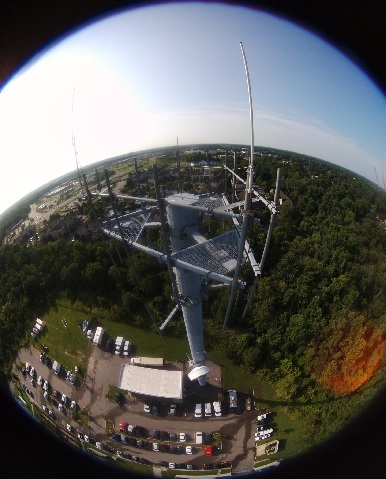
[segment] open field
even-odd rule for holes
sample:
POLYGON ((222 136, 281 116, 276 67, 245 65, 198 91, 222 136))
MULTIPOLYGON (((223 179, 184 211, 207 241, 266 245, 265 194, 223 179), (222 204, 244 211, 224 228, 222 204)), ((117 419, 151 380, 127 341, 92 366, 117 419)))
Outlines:
POLYGON ((56 307, 51 308, 48 314, 41 318, 46 323, 46 327, 39 339, 36 342, 37 346, 41 343, 45 344, 49 349, 48 353, 50 357, 56 360, 60 363, 67 369, 73 370, 74 366, 79 366, 82 376, 87 369, 88 360, 92 350, 92 345, 83 333, 80 326, 82 320, 90 318, 84 312, 74 309, 67 303, 63 301, 57 303, 56 307), (65 325, 63 320, 66 321, 65 325))

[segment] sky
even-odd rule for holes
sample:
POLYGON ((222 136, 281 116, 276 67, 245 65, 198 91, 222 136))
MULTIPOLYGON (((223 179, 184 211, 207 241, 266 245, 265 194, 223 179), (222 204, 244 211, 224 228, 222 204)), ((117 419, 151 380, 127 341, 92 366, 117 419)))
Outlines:
POLYGON ((31 191, 51 180, 77 168, 72 140, 74 136, 79 160, 82 166, 114 156, 144 149, 176 145, 177 137, 180 145, 202 143, 250 144, 249 104, 244 66, 240 46, 243 41, 248 64, 253 100, 255 145, 290 150, 327 160, 375 181, 374 166, 382 183, 382 168, 386 161, 386 136, 383 131, 386 120, 386 100, 382 93, 361 70, 339 51, 314 34, 278 17, 244 7, 205 3, 178 4, 145 7, 120 13, 83 28, 42 51, 16 74, 0 93, 0 154, 8 180, 1 185, 0 213, 31 191))

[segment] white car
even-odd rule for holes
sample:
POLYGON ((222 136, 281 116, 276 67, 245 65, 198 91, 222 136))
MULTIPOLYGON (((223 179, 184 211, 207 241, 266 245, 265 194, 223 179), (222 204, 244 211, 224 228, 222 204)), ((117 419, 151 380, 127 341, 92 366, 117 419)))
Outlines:
POLYGON ((221 402, 217 401, 215 401, 214 403, 213 401, 213 406, 216 418, 222 416, 221 406, 221 402))
POLYGON ((48 397, 48 393, 46 390, 43 395, 45 399, 48 397))
POLYGON ((186 454, 190 454, 189 455, 193 454, 192 446, 186 446, 186 454))
POLYGON ((211 403, 205 403, 205 417, 210 417, 212 414, 211 403))
POLYGON ((42 406, 42 410, 45 412, 47 412, 47 410, 48 410, 46 405, 44 403, 42 406))
POLYGON ((175 463, 169 463, 169 469, 175 469, 175 463))
POLYGON ((159 452, 159 447, 158 443, 153 443, 153 451, 158 452, 159 452))
POLYGON ((195 417, 197 418, 202 417, 202 404, 196 404, 195 409, 195 417))
POLYGON ((182 442, 186 442, 186 434, 184 433, 179 433, 179 441, 182 442))
POLYGON ((43 382, 43 380, 42 376, 38 376, 38 378, 37 383, 40 385, 38 386, 42 386, 43 382))
POLYGON ((31 367, 30 372, 30 376, 33 378, 35 374, 35 370, 34 367, 31 367))
POLYGON ((123 355, 127 357, 128 356, 130 351, 131 343, 129 340, 126 340, 124 343, 123 351, 123 355))
POLYGON ((73 399, 73 401, 71 401, 71 406, 70 404, 71 409, 76 410, 76 403, 73 399))
POLYGON ((97 449, 102 450, 104 449, 104 447, 103 443, 99 442, 95 442, 97 443, 95 444, 97 448, 97 449))
POLYGON ((67 423, 66 426, 67 431, 70 432, 72 431, 72 429, 71 425, 67 423))
POLYGON ((61 399, 64 404, 66 404, 67 400, 67 398, 66 394, 63 394, 61 399))
POLYGON ((89 443, 89 436, 85 435, 84 436, 84 441, 88 443, 89 443))
POLYGON ((170 405, 169 414, 171 415, 175 415, 176 413, 176 404, 172 404, 170 405))
POLYGON ((49 386, 48 381, 44 381, 43 384, 43 389, 46 391, 48 391, 49 386))
POLYGON ((150 405, 148 403, 144 403, 144 412, 149 413, 150 413, 150 405))
POLYGON ((63 408, 62 404, 59 403, 58 406, 58 410, 61 412, 63 412, 63 408))
POLYGON ((27 373, 29 373, 31 365, 30 367, 30 365, 27 361, 26 364, 25 369, 27 373))

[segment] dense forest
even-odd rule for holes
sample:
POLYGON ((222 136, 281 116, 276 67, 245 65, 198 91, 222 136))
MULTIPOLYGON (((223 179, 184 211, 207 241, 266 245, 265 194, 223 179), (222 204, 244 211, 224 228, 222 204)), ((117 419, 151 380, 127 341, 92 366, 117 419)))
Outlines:
MULTIPOLYGON (((278 402, 287 406, 290 414, 302 414, 308 422, 309 441, 316 441, 342 424, 369 398, 359 393, 363 385, 371 385, 373 394, 383 366, 384 335, 386 330, 386 214, 385 193, 374 185, 346 170, 318 160, 285 153, 273 156, 263 156, 257 161, 255 182, 268 193, 274 188, 277 168, 281 167, 283 173, 282 190, 286 198, 282 205, 263 275, 259 282, 252 306, 246 319, 241 318, 248 291, 239 294, 228 329, 222 329, 229 290, 211 291, 204 307, 206 347, 220 349, 235 362, 273 384, 278 402)), ((172 310, 171 293, 166 268, 150 257, 132 250, 129 261, 121 244, 111 241, 94 240, 90 242, 59 240, 51 241, 47 239, 35 245, 3 245, 0 249, 0 365, 3 379, 7 376, 15 353, 22 342, 27 340, 32 319, 48 309, 60 295, 83 303, 101 316, 105 314, 117 321, 128 321, 142 327, 153 327, 143 305, 148 303, 160 325, 164 319, 163 312, 172 310), (134 263, 137 274, 141 277, 142 287, 136 281, 130 261, 134 263)), ((264 243, 264 226, 269 219, 262 215, 262 229, 254 228, 249 239, 259 259, 264 243)), ((184 322, 177 316, 165 334, 184 335, 184 322)), ((225 226, 209 218, 204 227, 215 233, 225 226)), ((250 281, 251 273, 246 265, 244 275, 250 281)))

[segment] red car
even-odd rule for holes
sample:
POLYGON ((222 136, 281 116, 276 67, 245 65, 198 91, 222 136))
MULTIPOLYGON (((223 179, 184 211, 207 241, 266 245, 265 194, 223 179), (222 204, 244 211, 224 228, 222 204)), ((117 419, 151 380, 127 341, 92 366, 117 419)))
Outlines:
POLYGON ((212 456, 213 454, 213 447, 211 446, 205 446, 205 456, 212 456))
POLYGON ((128 431, 127 430, 128 423, 124 421, 121 421, 119 425, 119 430, 124 432, 128 431))

